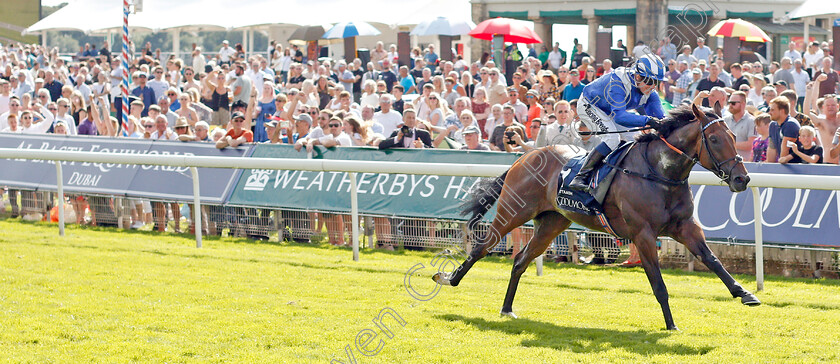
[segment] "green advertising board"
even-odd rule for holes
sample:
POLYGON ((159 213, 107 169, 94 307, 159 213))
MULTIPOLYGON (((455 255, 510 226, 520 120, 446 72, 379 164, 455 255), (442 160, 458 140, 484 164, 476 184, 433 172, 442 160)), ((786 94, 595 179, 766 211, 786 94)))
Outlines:
MULTIPOLYGON (((479 179, 475 177, 393 174, 357 173, 359 209, 360 213, 396 216, 459 219, 459 205, 479 179)), ((280 170, 244 170, 236 184, 228 203, 236 205, 346 212, 350 212, 350 179, 348 173, 280 170)), ((394 149, 381 151, 374 148, 353 147, 333 148, 316 147, 313 159, 414 162, 423 163, 482 164, 513 164, 520 154, 430 149, 394 149)), ((306 159, 307 155, 303 150, 299 152, 287 145, 255 145, 251 158, 283 158, 306 159)))

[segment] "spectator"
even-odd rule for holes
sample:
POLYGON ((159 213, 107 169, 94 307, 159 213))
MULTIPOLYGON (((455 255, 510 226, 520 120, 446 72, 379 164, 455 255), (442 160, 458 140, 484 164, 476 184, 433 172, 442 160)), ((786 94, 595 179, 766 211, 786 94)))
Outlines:
POLYGON ((828 94, 838 94, 838 86, 840 86, 840 75, 836 71, 832 69, 832 64, 833 62, 831 57, 824 57, 821 62, 822 68, 813 73, 815 82, 819 77, 819 76, 825 74, 826 78, 819 83, 819 91, 817 97, 821 98, 828 94))
POLYGON ((804 113, 810 114, 814 125, 817 129, 817 134, 820 139, 820 144, 825 147, 829 147, 829 153, 826 159, 827 163, 838 164, 838 159, 834 153, 833 142, 832 136, 836 134, 835 132, 840 126, 840 107, 838 107, 838 100, 836 95, 832 94, 827 94, 822 98, 822 102, 816 97, 823 82, 827 82, 828 76, 823 74, 817 78, 804 103, 804 113), (815 113, 819 109, 819 114, 815 113))
POLYGON ((493 130, 490 139, 490 146, 493 151, 501 151, 506 150, 505 143, 510 143, 512 135, 507 135, 507 140, 504 140, 509 127, 512 127, 514 131, 522 136, 523 142, 527 142, 528 141, 524 125, 519 123, 514 120, 515 110, 511 105, 505 105, 502 109, 502 122, 497 124, 493 130))
POLYGON ((391 62, 386 59, 382 61, 383 71, 379 75, 379 79, 385 82, 387 90, 387 92, 391 92, 394 85, 398 83, 398 78, 391 67, 391 62))
POLYGON ((770 101, 776 98, 778 94, 776 90, 773 86, 765 86, 762 90, 763 103, 758 107, 759 111, 764 112, 769 112, 770 101))
POLYGON ((159 99, 160 99, 166 96, 166 94, 170 87, 169 83, 165 81, 163 77, 164 73, 163 67, 159 66, 153 67, 153 79, 147 82, 148 87, 152 89, 156 98, 153 103, 157 103, 159 99))
POLYGON ((514 87, 508 87, 508 101, 502 105, 509 105, 513 107, 515 114, 516 121, 520 122, 524 125, 528 125, 528 106, 523 103, 520 99, 519 90, 514 87))
POLYGON ((705 45, 705 38, 701 37, 697 37, 697 47, 693 50, 692 55, 699 61, 704 60, 707 64, 711 62, 710 57, 712 53, 711 49, 705 45))
POLYGON ((575 132, 572 126, 574 118, 572 112, 572 107, 569 102, 565 100, 561 100, 553 106, 554 114, 550 116, 537 137, 535 147, 540 147, 548 145, 572 145, 581 146, 579 141, 580 137, 575 132))
POLYGON ((464 140, 464 145, 459 149, 463 150, 476 151, 490 151, 489 147, 481 142, 480 131, 476 125, 472 125, 465 128, 462 133, 464 140))
POLYGON ((680 54, 677 56, 676 61, 679 63, 685 62, 689 65, 693 63, 698 62, 697 58, 692 55, 691 52, 691 47, 688 45, 684 45, 680 54))
POLYGON ((642 40, 638 40, 636 44, 632 51, 633 55, 634 58, 638 60, 648 54, 653 54, 653 53, 649 47, 642 40))
POLYGON ((378 146, 379 149, 402 148, 432 148, 432 142, 431 136, 428 131, 417 128, 417 122, 415 113, 413 109, 405 109, 403 115, 403 126, 398 129, 393 131, 390 136, 381 142, 378 146))
POLYGON ((784 81, 786 85, 792 85, 794 82, 793 76, 791 72, 792 70, 792 61, 788 58, 782 58, 781 64, 781 68, 774 72, 773 77, 774 84, 780 81, 784 81))
POLYGON ((820 48, 820 44, 815 41, 808 46, 807 51, 803 55, 803 66, 809 70, 815 70, 820 67, 822 60, 824 57, 824 52, 820 48))
POLYGON ((573 69, 569 71, 569 83, 565 87, 563 93, 563 99, 567 101, 571 101, 577 99, 579 99, 584 89, 584 85, 580 83, 580 75, 577 69, 573 69))
POLYGON ((767 152, 767 162, 781 162, 790 160, 791 149, 790 145, 794 143, 798 139, 800 126, 797 121, 790 116, 790 103, 786 97, 777 97, 771 100, 768 111, 772 121, 769 127, 769 134, 770 142, 767 152))
POLYGON ((488 98, 490 105, 500 104, 504 103, 507 96, 506 90, 506 86, 500 80, 500 72, 498 68, 493 68, 488 71, 488 82, 484 88, 488 98))
POLYGON ((806 88, 807 84, 811 81, 810 76, 802 67, 802 62, 798 60, 794 62, 794 69, 791 73, 793 80, 793 89, 798 96, 795 101, 795 110, 802 110, 802 108, 806 93, 806 88))
POLYGON ((244 127, 245 117, 243 113, 237 111, 232 114, 231 119, 232 128, 227 132, 223 138, 216 143, 217 148, 222 149, 229 146, 235 148, 242 144, 253 142, 253 133, 244 127))
POLYGON ((789 49, 784 52, 783 57, 786 57, 790 59, 795 62, 798 58, 798 60, 802 60, 802 56, 800 52, 796 49, 796 43, 792 41, 788 43, 788 48, 789 49))
POLYGON ((148 111, 150 106, 157 103, 157 99, 154 92, 146 83, 148 76, 145 72, 136 72, 137 80, 137 86, 131 91, 131 95, 137 97, 143 104, 143 109, 141 112, 141 116, 148 116, 148 111))
POLYGON ((543 64, 546 68, 556 73, 558 69, 566 63, 566 52, 559 48, 559 42, 555 42, 552 51, 548 55, 547 60, 543 64))
POLYGON ((763 162, 767 161, 767 151, 769 143, 769 126, 771 122, 771 118, 769 114, 765 113, 761 113, 756 116, 754 121, 755 123, 756 136, 753 141, 752 150, 752 162, 763 162))
POLYGON ((810 126, 802 126, 799 131, 799 136, 797 141, 789 145, 791 149, 791 154, 779 160, 780 163, 794 163, 817 164, 823 163, 823 148, 815 144, 816 137, 814 128, 810 126))
MULTIPOLYGON (((707 78, 703 78, 697 85, 697 92, 707 91, 711 91, 713 87, 725 87, 725 83, 718 78, 720 70, 719 66, 716 64, 712 64, 709 68, 709 75, 707 78)), ((710 107, 708 100, 703 99, 703 106, 710 107)))
MULTIPOLYGON (((145 131, 148 135, 147 139, 170 140, 178 140, 178 134, 168 127, 168 121, 165 116, 159 115, 153 119, 155 130, 150 132, 147 127, 145 131)), ((176 127, 178 123, 176 120, 176 127)))
POLYGON ((679 69, 675 60, 669 60, 668 63, 668 70, 666 73, 667 80, 668 81, 664 82, 665 96, 666 101, 674 105, 674 94, 672 88, 677 82, 682 75, 687 70, 688 64, 680 64, 679 69))
POLYGON ((740 91, 736 91, 731 94, 728 101, 728 107, 729 115, 724 117, 724 121, 735 137, 735 147, 739 155, 745 160, 752 160, 751 155, 756 136, 755 129, 755 121, 752 115, 746 111, 746 94, 740 91))
POLYGON ((663 61, 663 62, 667 63, 671 61, 676 61, 677 54, 677 50, 675 45, 671 42, 670 38, 666 36, 662 41, 664 44, 660 49, 660 55, 663 61))

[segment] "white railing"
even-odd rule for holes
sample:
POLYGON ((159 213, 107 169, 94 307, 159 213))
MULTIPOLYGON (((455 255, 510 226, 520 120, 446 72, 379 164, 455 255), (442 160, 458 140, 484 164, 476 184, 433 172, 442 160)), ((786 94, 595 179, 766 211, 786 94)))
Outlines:
MULTIPOLYGON (((511 167, 507 165, 481 165, 438 163, 413 163, 369 161, 263 158, 235 158, 227 157, 112 154, 85 152, 0 148, 0 159, 30 159, 60 161, 151 165, 189 167, 193 178, 193 186, 195 211, 200 211, 198 168, 266 169, 314 171, 319 172, 349 172, 351 184, 351 212, 353 227, 353 261, 359 261, 359 246, 357 190, 356 173, 396 173, 407 174, 475 177, 496 177, 511 167)), ((840 176, 827 176, 799 175, 794 179, 789 176, 761 173, 750 173, 750 187, 753 195, 755 222, 755 242, 757 290, 762 290, 764 285, 763 258, 763 249, 761 201, 758 188, 764 187, 781 188, 804 188, 820 190, 840 190, 840 176)), ((689 184, 721 186, 725 185, 712 172, 696 171, 690 174, 689 184)), ((64 201, 62 169, 61 163, 55 163, 57 175, 57 187, 60 201, 64 201)), ((59 234, 64 236, 64 209, 59 208, 59 234)), ((201 228, 196 228, 196 245, 199 249, 202 244, 201 228)), ((201 214, 195 214, 195 226, 201 226, 201 214)), ((537 261, 538 275, 542 270, 542 256, 537 261)))

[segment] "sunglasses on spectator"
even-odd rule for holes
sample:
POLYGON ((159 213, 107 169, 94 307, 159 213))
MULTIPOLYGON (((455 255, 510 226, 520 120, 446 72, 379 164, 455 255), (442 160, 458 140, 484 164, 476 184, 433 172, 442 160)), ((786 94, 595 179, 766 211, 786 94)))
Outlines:
POLYGON ((318 115, 319 113, 319 111, 310 111, 309 114, 312 115, 318 115))
POLYGON ((728 101, 728 104, 733 105, 740 103, 740 101, 728 101))
POLYGON ((155 126, 152 124, 145 124, 145 126, 144 124, 145 128, 152 128, 155 126))
POLYGON ((329 124, 328 126, 332 128, 337 128, 341 126, 340 124, 329 124))
POLYGON ((244 119, 238 118, 236 119, 234 119, 233 122, 238 123, 244 122, 244 119))

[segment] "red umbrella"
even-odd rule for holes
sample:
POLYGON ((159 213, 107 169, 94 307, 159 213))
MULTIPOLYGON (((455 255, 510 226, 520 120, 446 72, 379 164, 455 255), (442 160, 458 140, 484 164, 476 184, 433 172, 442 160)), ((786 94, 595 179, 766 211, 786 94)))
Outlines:
POLYGON ((473 30, 468 33, 472 37, 485 40, 492 40, 495 35, 504 35, 504 42, 515 43, 542 43, 541 39, 532 29, 528 28, 527 22, 519 20, 500 17, 486 20, 477 25, 473 30))

